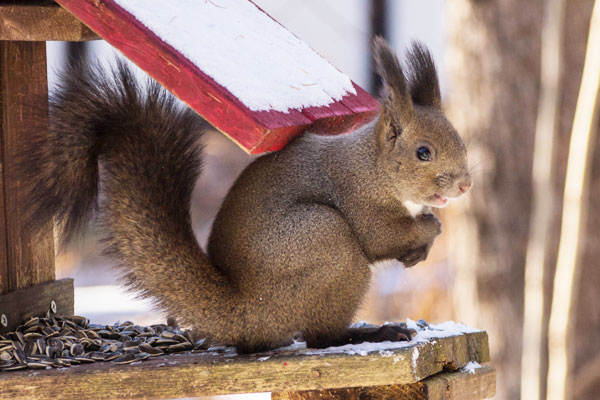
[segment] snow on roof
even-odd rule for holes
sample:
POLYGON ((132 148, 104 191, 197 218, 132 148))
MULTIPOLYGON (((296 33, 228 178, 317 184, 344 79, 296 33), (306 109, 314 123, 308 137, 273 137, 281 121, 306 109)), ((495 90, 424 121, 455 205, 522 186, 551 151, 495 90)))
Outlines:
POLYGON ((339 100, 346 94, 357 94, 351 80, 321 57, 304 42, 295 36, 248 0, 179 0, 175 2, 166 2, 162 0, 114 0, 123 8, 172 47, 178 50, 205 73, 228 90, 252 111, 283 111, 315 106, 324 106, 339 100))

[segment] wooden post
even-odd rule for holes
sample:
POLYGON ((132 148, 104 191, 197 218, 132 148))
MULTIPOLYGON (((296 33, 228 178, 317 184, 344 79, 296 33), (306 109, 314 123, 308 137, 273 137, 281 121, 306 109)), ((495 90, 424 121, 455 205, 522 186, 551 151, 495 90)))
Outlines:
MULTIPOLYGON (((21 198, 19 177, 16 162, 17 154, 25 147, 30 121, 41 121, 42 128, 46 117, 43 106, 47 103, 48 94, 46 62, 46 42, 0 41, 0 167, 1 171, 0 188, 0 292, 0 313, 5 316, 0 322, 7 321, 7 326, 0 325, 0 330, 12 329, 22 322, 21 319, 31 314, 43 314, 50 309, 52 300, 42 284, 55 281, 54 249, 52 229, 49 225, 46 232, 34 238, 24 234, 21 229, 27 209, 21 198), (40 284, 38 289, 28 292, 21 301, 37 305, 38 309, 16 303, 14 292, 33 287, 40 284), (9 294, 13 301, 9 302, 6 298, 9 294), (25 316, 23 312, 26 308, 30 310, 25 316)), ((62 283, 64 289, 71 290, 70 301, 66 299, 59 304, 55 302, 57 310, 62 314, 73 314, 73 297, 72 280, 67 280, 62 283)))
POLYGON ((55 280, 54 250, 52 226, 48 226, 46 231, 35 237, 26 236, 22 231, 26 206, 21 200, 20 184, 16 161, 16 157, 26 144, 32 120, 38 128, 47 125, 46 107, 48 96, 46 56, 46 40, 81 41, 98 39, 97 35, 68 12, 55 4, 47 1, 32 1, 25 4, 0 1, 0 333, 12 330, 29 316, 43 315, 48 311, 63 315, 73 315, 73 279, 55 280))
POLYGON ((5 221, 7 280, 2 286, 4 292, 26 288, 35 284, 51 281, 55 279, 54 258, 51 227, 48 227, 47 238, 37 243, 32 243, 21 233, 21 224, 26 210, 21 201, 19 190, 20 185, 17 168, 14 164, 19 150, 26 144, 28 130, 27 123, 34 118, 38 120, 44 117, 36 114, 31 107, 33 103, 41 106, 46 105, 48 95, 46 65, 46 42, 25 42, 9 41, 0 43, 0 87, 2 111, 1 119, 2 123, 0 142, 3 173, 3 205, 5 221))

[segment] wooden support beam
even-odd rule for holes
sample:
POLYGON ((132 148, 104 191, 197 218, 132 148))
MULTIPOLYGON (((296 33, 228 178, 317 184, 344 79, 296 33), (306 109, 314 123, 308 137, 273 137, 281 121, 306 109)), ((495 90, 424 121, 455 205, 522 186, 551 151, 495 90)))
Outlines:
POLYGON ((47 123, 47 117, 44 111, 37 108, 47 104, 48 94, 46 64, 46 42, 26 42, 0 41, 0 158, 2 189, 0 209, 2 214, 0 218, 0 240, 0 293, 6 293, 55 280, 54 253, 52 227, 48 225, 46 233, 35 238, 29 237, 21 229, 27 208, 21 199, 19 177, 16 162, 18 152, 24 148, 32 121, 37 121, 36 127, 42 130, 47 123))
POLYGON ((66 10, 56 4, 49 4, 37 5, 0 1, 0 40, 29 41, 83 41, 100 39, 99 36, 66 10))
MULTIPOLYGON (((425 342, 413 343, 398 349, 372 352, 363 356, 348 354, 342 350, 336 354, 314 353, 311 349, 295 351, 283 351, 233 357, 212 352, 179 354, 157 357, 143 362, 138 365, 115 365, 109 362, 81 365, 72 370, 17 371, 8 373, 0 373, 0 399, 50 398, 55 400, 80 398, 88 400, 112 398, 126 399, 149 398, 176 398, 240 393, 298 391, 356 387, 381 386, 413 384, 438 373, 462 368, 470 361, 481 363, 489 361, 488 337, 484 331, 450 337, 434 337, 425 342)), ((447 376, 446 381, 436 383, 438 388, 459 388, 458 384, 450 384, 452 378, 447 376)), ((434 386, 430 383, 427 390, 432 394, 434 386)), ((491 377, 484 379, 489 386, 491 377)))
POLYGON ((0 316, 5 317, 0 319, 8 324, 5 328, 0 322, 0 333, 10 332, 14 331, 16 327, 31 317, 43 317, 49 310, 57 315, 70 316, 74 314, 74 294, 73 279, 69 278, 33 286, 25 289, 10 292, 0 296, 0 316))
POLYGON ((338 399, 351 400, 382 399, 425 400, 478 400, 492 398, 495 393, 495 370, 487 365, 469 372, 465 371, 448 372, 438 374, 416 383, 400 385, 377 386, 352 388, 332 389, 292 392, 278 392, 272 393, 272 400, 306 400, 311 399, 334 400, 338 399))

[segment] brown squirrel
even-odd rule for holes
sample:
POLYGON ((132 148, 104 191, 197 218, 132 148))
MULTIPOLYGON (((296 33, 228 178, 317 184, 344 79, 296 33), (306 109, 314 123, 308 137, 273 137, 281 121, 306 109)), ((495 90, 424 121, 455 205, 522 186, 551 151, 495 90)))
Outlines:
POLYGON ((31 185, 28 198, 31 209, 29 229, 34 231, 54 218, 58 222, 63 243, 77 236, 95 214, 104 235, 105 253, 117 259, 127 286, 144 296, 153 298, 161 309, 215 344, 235 345, 240 352, 256 352, 279 346, 300 331, 311 348, 351 342, 407 339, 411 331, 398 326, 385 327, 366 335, 348 328, 368 288, 371 275, 369 264, 381 259, 398 259, 409 267, 426 258, 433 241, 440 232, 440 222, 430 212, 430 207, 441 207, 471 187, 464 143, 442 113, 438 80, 432 57, 426 48, 416 42, 407 53, 408 74, 404 72, 393 50, 381 39, 374 40, 374 56, 385 90, 378 118, 351 133, 330 137, 306 133, 281 150, 258 158, 243 171, 227 195, 214 222, 206 253, 201 249, 192 230, 189 210, 191 193, 201 168, 201 150, 197 141, 203 121, 189 109, 182 110, 171 96, 154 81, 143 89, 123 62, 118 63, 111 77, 96 68, 71 67, 63 75, 63 81, 50 100, 50 130, 36 132, 23 162, 25 178, 31 185))

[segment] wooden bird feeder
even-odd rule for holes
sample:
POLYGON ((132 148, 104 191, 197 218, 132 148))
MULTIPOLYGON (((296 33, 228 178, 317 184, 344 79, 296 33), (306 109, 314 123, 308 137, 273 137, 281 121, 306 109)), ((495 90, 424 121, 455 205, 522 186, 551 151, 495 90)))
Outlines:
MULTIPOLYGON (((29 316, 42 316, 48 312, 63 315, 73 315, 73 279, 55 280, 53 227, 48 225, 46 234, 35 238, 24 235, 21 230, 26 209, 21 199, 20 184, 15 164, 16 156, 27 142, 27 120, 43 121, 47 116, 31 106, 48 100, 46 41, 84 41, 103 38, 248 152, 253 154, 280 149, 295 136, 307 130, 328 134, 344 133, 374 117, 378 103, 359 87, 317 55, 248 0, 177 0, 177 5, 194 6, 215 20, 205 22, 213 37, 201 46, 190 47, 174 29, 162 29, 169 26, 184 27, 193 34, 193 27, 175 18, 203 19, 198 10, 173 14, 174 2, 165 2, 163 19, 149 20, 144 12, 154 0, 56 0, 62 7, 51 1, 20 2, 0 0, 0 304, 0 333, 11 331, 29 316), (219 20, 233 14, 227 32, 236 32, 234 36, 218 42, 212 52, 220 54, 219 65, 230 59, 237 69, 252 72, 240 77, 242 83, 204 63, 208 56, 197 51, 219 39, 219 20), (253 70, 244 59, 232 55, 248 50, 256 54, 259 66, 253 70), (245 32, 235 23, 256 18, 261 22, 245 32), (250 39, 265 27, 268 35, 257 48, 250 39), (247 41, 240 47, 231 44, 236 41, 247 41), (285 69, 283 74, 271 74, 280 68, 285 69)), ((489 362, 487 334, 478 332, 422 342, 384 354, 352 355, 345 354, 313 355, 284 353, 230 358, 208 354, 162 356, 138 366, 90 365, 70 371, 0 372, 0 399, 50 398, 59 399, 149 398, 176 397, 264 391, 273 391, 276 399, 337 398, 483 399, 493 395, 495 388, 495 371, 489 365, 470 371, 460 369, 470 362, 489 362)))

